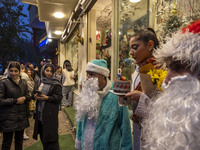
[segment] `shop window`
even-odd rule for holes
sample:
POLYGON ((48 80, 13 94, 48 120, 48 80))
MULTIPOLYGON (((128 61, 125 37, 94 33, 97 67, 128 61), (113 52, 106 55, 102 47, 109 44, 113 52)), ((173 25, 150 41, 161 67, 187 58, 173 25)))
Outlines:
POLYGON ((78 39, 79 41, 78 37, 79 38, 77 33, 79 32, 77 30, 72 37, 67 43, 67 46, 66 57, 71 63, 75 73, 75 79, 76 85, 75 83, 75 88, 78 89, 78 39))
POLYGON ((108 69, 111 70, 111 26, 112 2, 111 0, 98 0, 95 4, 93 8, 94 9, 96 10, 96 59, 104 59, 107 61, 108 65, 108 69))
POLYGON ((132 2, 129 0, 120 0, 119 5, 120 5, 119 12, 119 66, 122 70, 122 74, 126 76, 130 81, 131 77, 131 76, 135 69, 135 66, 133 58, 130 56, 130 52, 129 41, 133 34, 139 30, 140 30, 147 27, 148 25, 148 15, 147 11, 148 5, 148 0, 142 0, 138 2, 132 2))

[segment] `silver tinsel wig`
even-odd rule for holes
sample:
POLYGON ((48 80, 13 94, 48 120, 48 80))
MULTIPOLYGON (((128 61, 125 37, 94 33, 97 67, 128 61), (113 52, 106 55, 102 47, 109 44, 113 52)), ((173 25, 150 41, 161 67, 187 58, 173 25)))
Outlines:
POLYGON ((190 25, 180 30, 176 33, 172 35, 172 38, 168 38, 166 43, 161 44, 160 48, 159 48, 155 51, 153 55, 155 56, 158 62, 165 63, 168 58, 171 58, 176 61, 177 60, 182 62, 188 64, 190 70, 196 74, 199 74, 200 72, 200 20, 197 20, 197 21, 190 25))
POLYGON ((200 103, 200 85, 199 80, 189 75, 180 76, 173 78, 170 84, 166 90, 165 88, 165 92, 158 96, 154 103, 153 101, 148 108, 149 113, 149 117, 143 120, 142 127, 143 133, 143 137, 145 140, 143 148, 147 150, 198 150, 200 147, 200 103))

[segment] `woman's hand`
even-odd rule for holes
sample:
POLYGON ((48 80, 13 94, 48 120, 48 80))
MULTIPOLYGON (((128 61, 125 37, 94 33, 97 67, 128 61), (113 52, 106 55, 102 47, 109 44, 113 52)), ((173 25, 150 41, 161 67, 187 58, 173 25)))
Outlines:
POLYGON ((37 95, 37 93, 35 94, 34 95, 35 100, 37 100, 38 93, 37 95))
POLYGON ((26 97, 22 96, 24 97, 19 97, 17 100, 17 104, 23 104, 26 99, 26 97))
POLYGON ((124 96, 128 97, 132 98, 130 99, 134 101, 139 101, 140 97, 142 93, 141 91, 135 90, 133 91, 132 91, 128 93, 124 96))
POLYGON ((40 95, 38 95, 40 96, 36 95, 36 99, 39 100, 48 100, 49 98, 50 97, 43 94, 40 95))
POLYGON ((72 75, 69 77, 72 79, 76 78, 72 75))

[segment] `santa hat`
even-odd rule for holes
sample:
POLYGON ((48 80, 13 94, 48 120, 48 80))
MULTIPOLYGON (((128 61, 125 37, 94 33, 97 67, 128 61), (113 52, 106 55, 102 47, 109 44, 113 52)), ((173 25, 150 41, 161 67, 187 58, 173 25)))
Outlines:
POLYGON ((180 61, 187 64, 190 68, 191 71, 195 71, 195 73, 200 73, 200 27, 200 20, 198 20, 194 22, 176 33, 173 34, 171 38, 169 36, 166 43, 161 44, 160 48, 156 50, 154 54, 153 54, 156 58, 158 62, 163 63, 165 63, 167 59, 171 57, 172 59, 176 61, 180 61))
POLYGON ((108 68, 107 67, 107 62, 103 59, 96 59, 92 60, 90 63, 89 61, 86 67, 86 71, 89 71, 98 73, 105 76, 106 77, 110 76, 109 75, 109 71, 110 72, 108 68))

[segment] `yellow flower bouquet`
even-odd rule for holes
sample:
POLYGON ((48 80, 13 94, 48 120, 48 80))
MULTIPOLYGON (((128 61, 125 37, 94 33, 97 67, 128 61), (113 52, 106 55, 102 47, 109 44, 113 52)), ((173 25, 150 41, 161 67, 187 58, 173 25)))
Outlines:
POLYGON ((142 91, 148 96, 151 98, 152 97, 156 95, 158 91, 158 90, 163 91, 161 88, 161 85, 167 74, 167 71, 166 71, 159 69, 155 69, 153 65, 150 63, 146 65, 141 67, 139 70, 139 74, 140 78, 142 91))
POLYGON ((149 74, 151 77, 151 79, 154 85, 156 84, 158 89, 161 91, 163 91, 163 89, 161 87, 163 80, 165 79, 167 75, 167 71, 160 69, 152 69, 154 70, 150 70, 147 74, 149 74))

